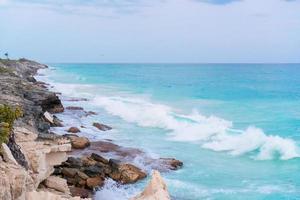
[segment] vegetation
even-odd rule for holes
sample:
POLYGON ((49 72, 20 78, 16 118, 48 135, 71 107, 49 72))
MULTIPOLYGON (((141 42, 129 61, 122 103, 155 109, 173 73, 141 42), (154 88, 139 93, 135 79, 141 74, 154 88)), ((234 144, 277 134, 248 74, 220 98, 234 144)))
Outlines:
POLYGON ((17 107, 13 108, 9 106, 5 105, 0 105, 0 144, 5 143, 7 143, 9 139, 9 136, 13 128, 13 124, 15 120, 23 115, 23 113, 20 107, 17 107))
POLYGON ((0 65, 0 74, 5 73, 12 73, 12 70, 7 68, 1 67, 0 65))

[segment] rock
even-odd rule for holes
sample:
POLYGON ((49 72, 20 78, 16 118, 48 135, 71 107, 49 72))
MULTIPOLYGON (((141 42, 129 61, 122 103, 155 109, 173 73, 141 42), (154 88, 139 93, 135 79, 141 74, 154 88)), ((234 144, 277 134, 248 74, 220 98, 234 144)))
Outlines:
POLYGON ((62 121, 60 120, 54 115, 53 118, 53 122, 52 126, 55 127, 63 127, 62 121))
POLYGON ((171 199, 167 189, 167 187, 161 176, 159 172, 155 170, 153 173, 152 178, 150 182, 146 187, 143 192, 135 197, 130 199, 131 200, 169 200, 171 199))
POLYGON ((112 128, 112 127, 99 123, 93 123, 93 126, 97 128, 102 131, 105 131, 113 129, 112 128))
POLYGON ((162 161, 162 164, 166 166, 171 170, 175 170, 179 169, 183 166, 183 162, 180 161, 173 158, 161 158, 158 160, 162 161))
POLYGON ((78 171, 77 174, 77 176, 84 180, 88 179, 90 177, 84 173, 80 171, 78 171))
POLYGON ((100 176, 104 176, 103 170, 104 169, 98 166, 94 165, 95 166, 91 166, 84 168, 83 172, 90 177, 100 176))
POLYGON ((48 93, 44 98, 41 103, 41 108, 42 106, 43 111, 47 111, 51 113, 60 113, 64 111, 64 108, 60 100, 56 94, 54 93, 48 93))
POLYGON ((18 165, 17 161, 15 159, 12 154, 12 153, 8 147, 5 143, 2 143, 1 147, 2 146, 1 152, 4 160, 5 161, 9 163, 13 163, 12 164, 18 165))
POLYGON ((87 156, 83 156, 81 159, 83 165, 86 166, 92 166, 98 164, 96 163, 98 162, 93 159, 87 156))
POLYGON ((61 172, 64 176, 72 178, 77 174, 78 170, 79 169, 73 168, 63 168, 61 172))
POLYGON ((45 185, 49 188, 51 188, 64 193, 69 194, 70 192, 70 191, 67 184, 66 180, 62 178, 55 176, 52 176, 48 177, 45 181, 45 185))
POLYGON ((89 140, 85 137, 71 137, 70 140, 71 138, 71 143, 73 148, 76 149, 83 149, 89 146, 90 144, 89 140))
POLYGON ((77 196, 83 198, 91 198, 92 196, 92 195, 91 191, 83 188, 75 187, 70 187, 70 191, 72 196, 74 197, 77 196))
POLYGON ((137 182, 137 181, 146 177, 147 175, 142 170, 135 166, 131 164, 121 164, 121 165, 118 170, 120 171, 121 175, 120 180, 117 180, 124 184, 133 183, 137 182))
POLYGON ((71 110, 85 110, 81 107, 73 106, 69 106, 67 107, 66 108, 66 109, 71 110))
POLYGON ((64 162, 64 165, 72 168, 78 168, 82 167, 82 163, 80 158, 71 157, 67 157, 69 158, 65 161, 67 162, 64 162))
MULTIPOLYGON (((81 200, 81 198, 79 196, 75 197, 71 197, 67 195, 62 195, 47 191, 31 191, 26 193, 26 200, 81 200)), ((87 199, 84 200, 91 200, 91 198, 87 199)), ((86 197, 81 197, 84 198, 86 197)))
POLYGON ((52 115, 47 111, 46 112, 45 111, 43 115, 45 120, 51 124, 54 124, 54 119, 52 115))
POLYGON ((92 111, 88 111, 86 114, 86 116, 93 115, 97 115, 97 113, 92 111))
POLYGON ((67 132, 74 133, 76 133, 81 132, 79 131, 81 130, 76 127, 70 127, 67 132))
POLYGON ((99 162, 106 164, 110 163, 109 162, 108 160, 101 156, 95 153, 92 153, 91 156, 92 159, 99 162))
POLYGON ((104 184, 104 182, 101 177, 97 176, 96 177, 90 178, 87 179, 86 182, 87 187, 91 189, 98 187, 102 187, 104 184))
POLYGON ((124 184, 134 183, 146 177, 147 176, 142 170, 135 166, 131 164, 120 164, 120 162, 116 160, 112 159, 109 160, 109 164, 111 167, 111 173, 109 173, 109 176, 116 181, 120 182, 124 184))

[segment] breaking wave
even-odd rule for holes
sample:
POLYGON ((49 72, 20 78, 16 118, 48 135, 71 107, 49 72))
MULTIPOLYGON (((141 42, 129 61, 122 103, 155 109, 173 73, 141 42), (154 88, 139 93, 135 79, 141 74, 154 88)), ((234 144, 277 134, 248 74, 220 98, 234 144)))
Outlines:
POLYGON ((140 126, 145 127, 161 128, 169 131, 170 139, 179 141, 194 142, 199 142, 203 148, 210 149, 216 151, 225 151, 233 155, 241 155, 250 153, 254 154, 254 159, 267 160, 278 158, 284 160, 299 157, 299 151, 297 146, 293 140, 275 135, 267 135, 261 129, 254 127, 249 127, 245 130, 234 130, 232 122, 213 116, 206 116, 202 115, 195 110, 191 114, 187 115, 180 114, 167 105, 158 104, 138 98, 127 98, 114 96, 110 97, 98 96, 93 99, 92 103, 103 108, 110 114, 117 116, 130 123, 135 123, 140 126))

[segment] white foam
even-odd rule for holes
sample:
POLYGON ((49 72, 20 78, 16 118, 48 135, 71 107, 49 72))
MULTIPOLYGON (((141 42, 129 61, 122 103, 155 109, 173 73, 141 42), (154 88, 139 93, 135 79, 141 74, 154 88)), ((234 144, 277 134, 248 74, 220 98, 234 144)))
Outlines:
POLYGON ((180 141, 201 142, 202 147, 216 151, 227 151, 233 155, 242 155, 252 152, 256 152, 255 158, 263 160, 279 157, 281 159, 289 159, 299 157, 299 151, 297 146, 293 140, 271 135, 267 135, 260 129, 254 127, 250 127, 245 130, 238 130, 233 133, 232 129, 233 125, 232 122, 213 116, 204 116, 195 111, 194 111, 189 115, 184 115, 174 111, 171 107, 165 105, 153 103, 142 99, 127 97, 114 96, 110 97, 104 96, 97 96, 92 102, 94 104, 103 108, 110 114, 121 117, 124 120, 128 122, 135 123, 140 126, 145 127, 161 128, 169 131, 171 139, 180 141))

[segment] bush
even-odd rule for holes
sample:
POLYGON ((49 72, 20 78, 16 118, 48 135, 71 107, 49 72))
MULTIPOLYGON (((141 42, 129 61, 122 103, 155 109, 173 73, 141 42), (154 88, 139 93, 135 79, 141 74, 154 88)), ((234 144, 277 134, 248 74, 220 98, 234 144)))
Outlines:
POLYGON ((5 105, 0 105, 0 144, 5 143, 7 143, 9 138, 10 133, 12 130, 14 121, 23 115, 23 113, 20 107, 13 108, 9 106, 5 105))

